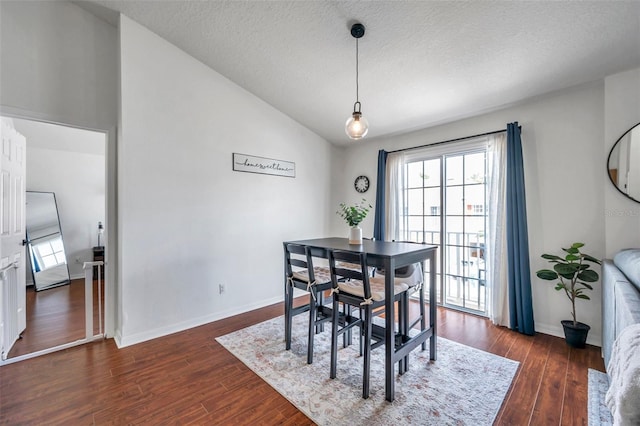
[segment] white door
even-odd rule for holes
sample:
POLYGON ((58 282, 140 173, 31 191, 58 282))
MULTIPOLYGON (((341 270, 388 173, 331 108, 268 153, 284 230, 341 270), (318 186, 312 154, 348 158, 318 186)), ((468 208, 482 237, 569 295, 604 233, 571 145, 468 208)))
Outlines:
MULTIPOLYGON (((0 268, 3 269, 12 264, 18 265, 12 280, 6 279, 2 281, 2 289, 0 298, 4 299, 0 305, 0 320, 3 329, 1 346, 3 357, 7 354, 18 336, 26 327, 26 296, 25 249, 23 242, 25 235, 25 203, 26 141, 24 136, 16 132, 10 119, 1 118, 1 141, 0 151, 1 161, 0 186, 0 268)), ((11 273, 4 276, 12 276, 11 273)))

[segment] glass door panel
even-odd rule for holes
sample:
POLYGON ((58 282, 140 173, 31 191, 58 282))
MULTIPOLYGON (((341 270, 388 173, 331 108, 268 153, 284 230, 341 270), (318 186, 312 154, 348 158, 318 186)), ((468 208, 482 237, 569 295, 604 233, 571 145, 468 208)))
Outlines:
MULTIPOLYGON (((439 245, 439 257, 437 275, 439 303, 449 307, 486 314, 486 288, 484 259, 487 209, 486 205, 487 193, 485 180, 486 172, 486 153, 482 151, 475 151, 406 163, 407 185, 405 192, 405 212, 407 216, 407 237, 413 241, 439 245)), ((427 275, 429 265, 425 265, 427 275)))
POLYGON ((446 181, 445 196, 447 209, 443 218, 446 237, 445 257, 443 260, 446 272, 444 292, 444 305, 486 314, 486 297, 484 275, 484 236, 486 232, 486 187, 485 183, 486 169, 486 155, 483 151, 446 156, 446 181))

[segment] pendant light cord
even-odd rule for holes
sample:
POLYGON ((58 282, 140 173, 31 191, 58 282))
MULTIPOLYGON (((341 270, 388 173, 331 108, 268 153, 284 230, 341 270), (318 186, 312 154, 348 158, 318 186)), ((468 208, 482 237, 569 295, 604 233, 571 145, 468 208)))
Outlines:
POLYGON ((359 103, 359 49, 358 38, 356 38, 356 103, 359 103))

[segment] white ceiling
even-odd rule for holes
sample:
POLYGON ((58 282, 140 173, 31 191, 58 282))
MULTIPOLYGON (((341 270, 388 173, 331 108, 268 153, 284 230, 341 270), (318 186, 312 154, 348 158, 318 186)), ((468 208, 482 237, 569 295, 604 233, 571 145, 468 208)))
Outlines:
POLYGON ((355 41, 348 32, 352 22, 359 21, 366 26, 366 34, 360 41, 360 98, 363 114, 370 122, 369 138, 401 133, 431 126, 492 110, 544 93, 598 79, 611 74, 640 66, 640 1, 537 1, 519 2, 473 1, 184 1, 92 0, 74 2, 87 9, 114 22, 104 8, 122 12, 331 142, 339 145, 353 143, 344 134, 344 123, 351 113, 355 99, 355 41))
POLYGON ((49 123, 17 118, 12 118, 13 125, 16 130, 26 138, 28 147, 32 147, 55 150, 91 154, 105 156, 105 150, 106 136, 104 133, 49 123))

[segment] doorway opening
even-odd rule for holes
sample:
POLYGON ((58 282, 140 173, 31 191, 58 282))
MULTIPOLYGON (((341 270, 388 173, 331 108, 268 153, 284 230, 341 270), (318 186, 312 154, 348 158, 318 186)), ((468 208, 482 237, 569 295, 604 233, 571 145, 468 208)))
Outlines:
MULTIPOLYGON (((103 232, 107 214, 106 199, 107 133, 14 117, 10 119, 14 129, 26 138, 26 159, 25 190, 54 193, 57 204, 62 241, 64 245, 64 258, 69 274, 69 283, 41 289, 34 285, 34 270, 29 263, 18 282, 25 287, 26 313, 26 326, 8 354, 7 363, 37 355, 50 352, 86 342, 86 308, 91 305, 94 329, 105 323, 102 317, 106 311, 103 307, 105 286, 97 287, 97 282, 86 284, 87 268, 98 271, 85 263, 104 259, 106 236, 103 232), (85 291, 91 288, 93 303, 86 300, 85 291)), ((38 266, 42 267, 45 258, 36 258, 38 266)), ((100 273, 104 280, 104 268, 100 266, 100 273)))

